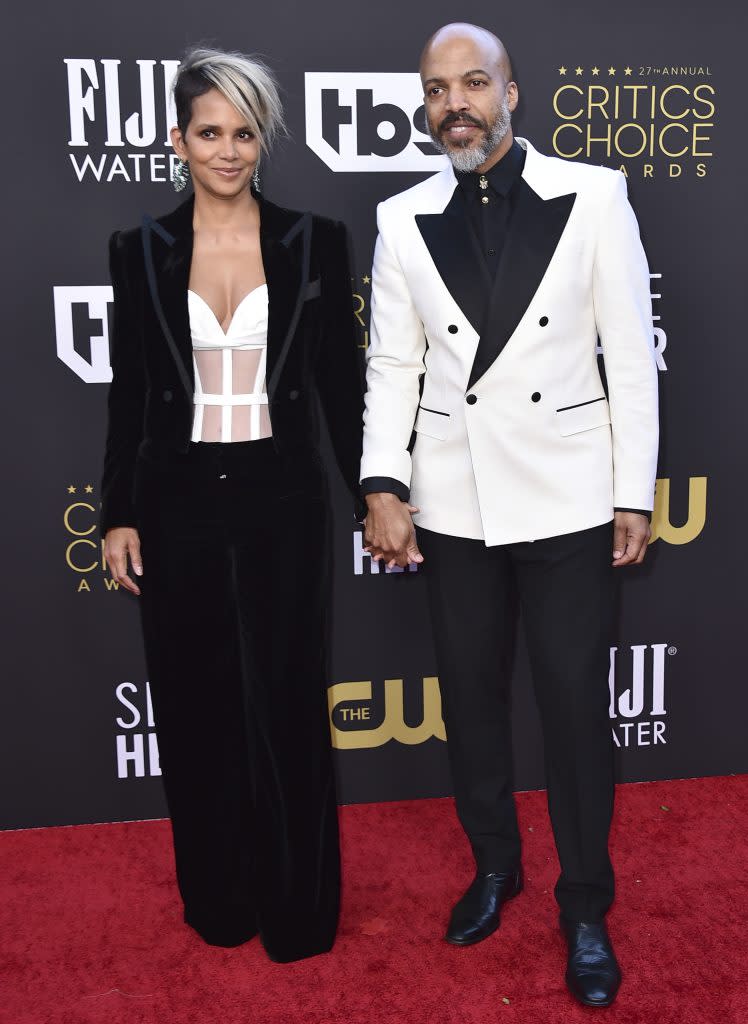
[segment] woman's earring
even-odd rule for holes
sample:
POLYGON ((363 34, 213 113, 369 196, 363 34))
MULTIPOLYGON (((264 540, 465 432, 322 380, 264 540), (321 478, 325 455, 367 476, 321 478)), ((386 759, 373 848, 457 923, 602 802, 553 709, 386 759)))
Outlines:
POLYGON ((261 191, 261 184, 259 172, 259 168, 257 165, 252 176, 251 182, 253 190, 260 194, 261 191))
POLYGON ((173 170, 171 178, 174 190, 179 193, 186 188, 190 178, 190 172, 188 163, 179 159, 176 163, 173 170))

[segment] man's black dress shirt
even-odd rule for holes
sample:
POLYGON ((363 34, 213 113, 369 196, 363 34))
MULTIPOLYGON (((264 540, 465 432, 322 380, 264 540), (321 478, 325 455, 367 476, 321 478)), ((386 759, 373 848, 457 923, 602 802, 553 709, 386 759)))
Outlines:
POLYGON ((508 231, 509 222, 514 208, 527 152, 515 141, 509 151, 484 175, 477 172, 458 172, 456 175, 474 235, 493 280, 496 274, 508 231))

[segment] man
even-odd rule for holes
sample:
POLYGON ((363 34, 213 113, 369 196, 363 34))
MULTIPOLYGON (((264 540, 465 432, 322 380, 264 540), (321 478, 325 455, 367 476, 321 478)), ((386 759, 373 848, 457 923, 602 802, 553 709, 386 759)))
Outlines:
POLYGON ((502 905, 521 891, 520 842, 513 800, 507 688, 514 598, 521 606, 543 731, 549 808, 561 867, 556 893, 569 952, 566 980, 573 994, 586 1005, 609 1006, 620 985, 620 973, 604 921, 615 891, 607 839, 613 804, 613 771, 607 683, 615 568, 643 561, 649 536, 657 456, 657 388, 648 269, 621 173, 543 156, 510 129, 519 94, 506 50, 494 35, 475 26, 452 23, 428 41, 420 65, 429 131, 451 166, 379 206, 361 489, 368 506, 365 543, 373 556, 392 565, 425 562, 457 811, 474 851, 478 874, 452 912, 446 939, 457 946, 479 942, 497 929, 502 905), (595 357, 598 335, 603 348, 607 396, 595 357))

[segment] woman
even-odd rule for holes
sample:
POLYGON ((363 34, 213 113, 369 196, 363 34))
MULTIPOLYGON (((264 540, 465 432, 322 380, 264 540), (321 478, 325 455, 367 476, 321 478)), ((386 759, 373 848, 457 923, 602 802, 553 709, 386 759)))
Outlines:
POLYGON ((251 184, 259 163, 282 124, 282 111, 274 79, 262 64, 242 55, 202 49, 189 53, 174 84, 178 126, 170 134, 179 163, 174 187, 191 177, 195 195, 168 215, 111 237, 110 254, 114 299, 112 366, 101 525, 113 578, 141 598, 142 623, 185 919, 210 945, 237 946, 259 933, 271 959, 286 962, 328 951, 334 942, 339 902, 339 861, 336 805, 325 692, 330 512, 319 450, 318 395, 339 465, 354 496, 357 489, 363 394, 343 225, 281 208, 260 197, 251 184))

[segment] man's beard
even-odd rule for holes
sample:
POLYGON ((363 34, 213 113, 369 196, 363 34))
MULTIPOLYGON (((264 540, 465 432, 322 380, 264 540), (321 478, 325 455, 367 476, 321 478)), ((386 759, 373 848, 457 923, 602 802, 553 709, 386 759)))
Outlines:
POLYGON ((483 142, 471 148, 468 141, 464 144, 458 143, 449 146, 443 142, 440 136, 428 125, 430 136, 436 149, 448 157, 456 171, 465 173, 474 171, 487 161, 506 136, 511 127, 511 114, 508 103, 508 97, 504 95, 493 123, 489 127, 486 123, 468 115, 451 114, 446 117, 438 128, 440 132, 446 130, 451 123, 462 122, 473 124, 485 131, 483 142))

